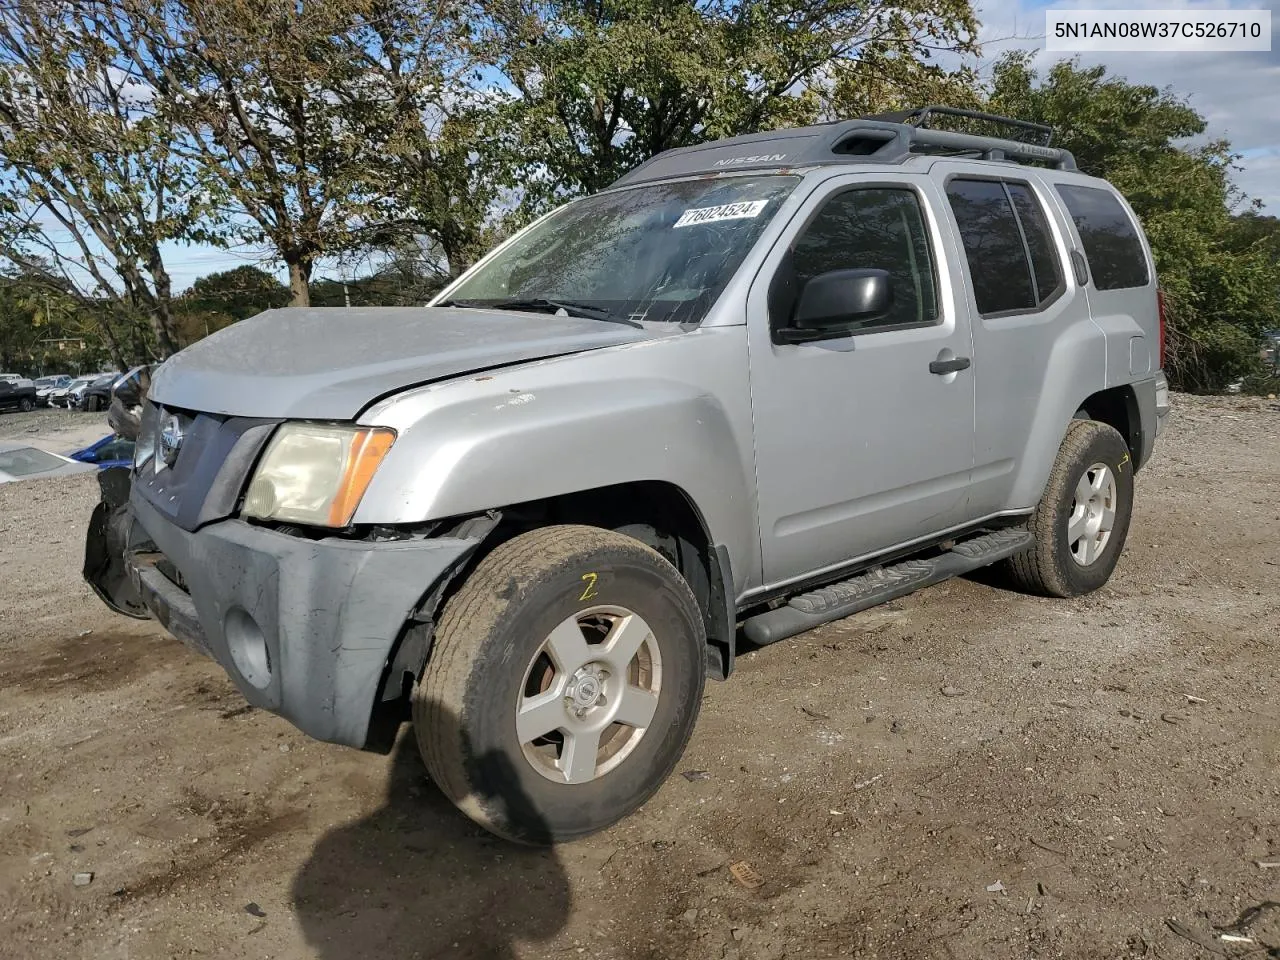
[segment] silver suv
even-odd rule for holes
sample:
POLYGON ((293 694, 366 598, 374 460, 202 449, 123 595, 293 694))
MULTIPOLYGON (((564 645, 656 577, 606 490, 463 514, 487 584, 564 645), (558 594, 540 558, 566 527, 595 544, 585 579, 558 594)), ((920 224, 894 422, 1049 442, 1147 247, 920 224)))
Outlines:
POLYGON ((602 193, 564 205, 499 246, 423 309, 274 310, 203 339, 157 369, 142 414, 131 476, 102 475, 104 497, 89 530, 85 575, 113 609, 159 620, 172 634, 219 661, 247 699, 323 740, 373 749, 409 713, 431 777, 472 819, 506 838, 545 843, 595 832, 637 809, 674 768, 695 723, 706 677, 727 678, 741 643, 767 644, 997 561, 1018 588, 1066 598, 1101 588, 1118 562, 1130 520, 1134 472, 1147 463, 1168 409, 1160 302, 1151 254, 1132 210, 1108 183, 1078 173, 1070 153, 1047 146, 1047 130, 1011 120, 1008 140, 936 129, 947 110, 932 109, 743 137, 660 154, 602 193))

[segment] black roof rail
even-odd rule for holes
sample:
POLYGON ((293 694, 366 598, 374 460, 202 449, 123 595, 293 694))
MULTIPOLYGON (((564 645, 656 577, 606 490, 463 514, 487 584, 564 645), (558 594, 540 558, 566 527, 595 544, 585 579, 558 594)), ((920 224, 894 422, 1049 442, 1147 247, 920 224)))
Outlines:
POLYGON ((900 163, 917 154, 976 157, 985 160, 1045 163, 1059 170, 1076 170, 1075 159, 1069 151, 1047 145, 1053 129, 1043 125, 955 108, 932 106, 912 110, 820 124, 801 128, 766 131, 667 151, 654 156, 616 181, 615 186, 694 175, 733 171, 798 169, 813 166, 867 163, 900 163), (993 122, 1038 135, 1044 143, 942 130, 927 125, 932 117, 947 115, 993 122))
POLYGON ((951 107, 942 105, 930 105, 924 107, 901 111, 863 116, 859 119, 875 120, 908 124, 917 129, 933 129, 930 125, 930 120, 936 116, 946 116, 979 121, 997 126, 1011 127, 1015 130, 1037 135, 1040 139, 1039 146, 1050 147, 1054 129, 1047 125, 968 109, 951 107))

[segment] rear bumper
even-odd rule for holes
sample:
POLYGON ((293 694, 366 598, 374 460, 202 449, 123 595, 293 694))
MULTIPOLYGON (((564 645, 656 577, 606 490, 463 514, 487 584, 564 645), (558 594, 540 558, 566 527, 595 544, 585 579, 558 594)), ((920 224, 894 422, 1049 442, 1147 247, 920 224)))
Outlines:
POLYGON ((192 533, 175 526, 135 492, 130 501, 134 526, 125 563, 130 583, 144 607, 179 640, 218 661, 250 703, 283 716, 308 735, 326 741, 359 747, 366 743, 370 718, 388 662, 408 617, 435 583, 473 550, 480 539, 420 539, 378 542, 301 539, 232 519, 216 523, 192 533))

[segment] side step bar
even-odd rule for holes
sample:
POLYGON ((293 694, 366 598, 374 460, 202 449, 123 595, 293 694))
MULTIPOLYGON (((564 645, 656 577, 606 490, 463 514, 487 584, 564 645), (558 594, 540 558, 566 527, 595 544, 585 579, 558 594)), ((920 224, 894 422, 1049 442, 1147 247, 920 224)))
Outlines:
POLYGON ((988 565, 1031 548, 1034 542, 1030 533, 1022 529, 1010 528, 982 535, 956 544, 950 550, 935 558, 906 560, 794 597, 785 605, 751 617, 744 622, 744 634, 754 644, 767 645, 903 596, 920 589, 988 565))

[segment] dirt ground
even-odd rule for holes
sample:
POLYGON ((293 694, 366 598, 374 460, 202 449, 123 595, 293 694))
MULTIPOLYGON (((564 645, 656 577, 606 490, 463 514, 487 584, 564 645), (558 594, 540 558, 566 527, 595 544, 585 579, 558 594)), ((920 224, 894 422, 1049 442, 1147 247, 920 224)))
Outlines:
MULTIPOLYGON (((1074 602, 1033 599, 970 580, 956 581, 744 657, 732 682, 709 685, 697 730, 679 771, 706 771, 705 779, 674 776, 640 813, 598 837, 550 850, 519 849, 485 835, 443 801, 423 774, 410 737, 387 758, 309 741, 277 717, 247 708, 222 672, 145 623, 109 615, 79 579, 83 525, 95 498, 93 478, 0 485, 0 957, 19 958, 315 957, 530 958, 961 958, 1280 957, 1280 865, 1280 811, 1280 404, 1272 400, 1175 398, 1174 422, 1138 483, 1136 516, 1117 575, 1102 592, 1074 602), (728 863, 745 859, 765 881, 750 891, 730 877, 728 863)), ((25 430, 12 414, 0 426, 25 430)))

